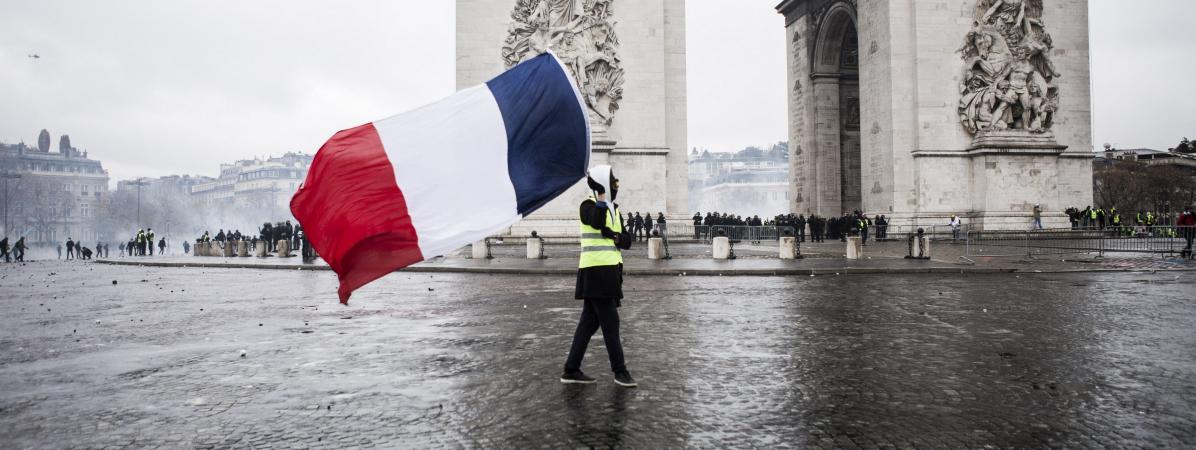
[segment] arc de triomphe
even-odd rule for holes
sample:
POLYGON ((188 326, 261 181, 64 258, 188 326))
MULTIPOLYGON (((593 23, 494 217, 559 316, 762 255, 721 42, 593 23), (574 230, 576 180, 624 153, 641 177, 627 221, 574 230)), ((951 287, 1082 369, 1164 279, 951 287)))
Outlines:
MULTIPOLYGON (((1025 229, 1035 204, 1042 204, 1046 226, 1067 226, 1063 209, 1088 205, 1092 199, 1092 159, 1087 0, 784 0, 776 8, 784 17, 787 47, 791 181, 790 212, 828 216, 859 210, 872 215, 886 214, 894 224, 945 224, 952 214, 986 229, 1025 229)), ((685 217, 687 182, 685 0, 457 0, 457 85, 472 86, 549 47, 570 67, 589 108, 594 135, 594 164, 611 163, 625 181, 619 197, 626 211, 662 212, 676 220, 685 217)), ((535 228, 543 234, 575 234, 576 203, 587 194, 581 184, 509 232, 520 236, 535 228)))
POLYGON ((790 205, 794 213, 833 215, 856 210, 890 216, 895 224, 938 224, 957 214, 973 224, 988 229, 1026 229, 1035 203, 1043 205, 1045 225, 1067 226, 1063 210, 1070 206, 1085 207, 1092 199, 1088 0, 787 0, 776 6, 785 19, 788 48, 791 169, 790 205))

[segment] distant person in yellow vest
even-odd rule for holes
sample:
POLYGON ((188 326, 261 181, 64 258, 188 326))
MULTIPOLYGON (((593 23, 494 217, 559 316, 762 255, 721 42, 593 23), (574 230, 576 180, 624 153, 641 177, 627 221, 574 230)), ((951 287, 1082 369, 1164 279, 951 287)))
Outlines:
POLYGON ((601 328, 616 385, 626 387, 637 386, 626 367, 619 333, 620 329, 618 309, 621 305, 623 264, 621 249, 630 249, 633 236, 626 231, 617 204, 613 203, 617 195, 619 182, 609 165, 593 167, 586 178, 593 195, 580 204, 580 224, 581 252, 576 287, 575 298, 583 301, 583 308, 560 382, 568 384, 590 384, 596 381, 581 371, 581 364, 591 337, 601 328))

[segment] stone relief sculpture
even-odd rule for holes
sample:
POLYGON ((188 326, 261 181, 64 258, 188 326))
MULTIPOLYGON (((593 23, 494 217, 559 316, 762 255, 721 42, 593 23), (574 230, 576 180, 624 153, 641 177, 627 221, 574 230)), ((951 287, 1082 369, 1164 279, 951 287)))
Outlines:
POLYGON ((614 30, 616 23, 611 20, 613 0, 516 0, 508 35, 502 49, 502 56, 508 68, 551 49, 568 68, 588 106, 593 131, 604 132, 612 123, 623 95, 624 73, 618 54, 619 42, 614 30))
POLYGON ((1052 128, 1053 116, 1058 107, 1058 90, 1053 81, 1060 76, 1050 58, 1053 43, 1042 20, 1043 0, 978 0, 973 28, 968 34, 961 52, 965 64, 960 88, 961 94, 959 113, 961 122, 970 134, 979 135, 992 130, 1020 130, 1041 135, 1052 128))

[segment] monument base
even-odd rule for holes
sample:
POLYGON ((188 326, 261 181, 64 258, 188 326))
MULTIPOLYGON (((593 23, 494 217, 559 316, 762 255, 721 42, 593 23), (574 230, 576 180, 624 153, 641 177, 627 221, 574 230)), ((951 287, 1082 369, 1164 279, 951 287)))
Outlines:
POLYGON ((911 211, 896 211, 889 215, 893 225, 946 226, 953 215, 958 216, 972 230, 1029 230, 1032 226, 1034 206, 1041 205, 1043 228, 1063 228, 1071 226, 1064 212, 1069 207, 1084 207, 1090 203, 1090 184, 1091 154, 1084 152, 1067 152, 1068 147, 1057 143, 1052 132, 1034 133, 1023 130, 993 130, 980 132, 967 149, 960 151, 919 151, 914 154, 920 173, 954 174, 948 177, 934 177, 926 179, 916 201, 916 205, 934 205, 911 211))

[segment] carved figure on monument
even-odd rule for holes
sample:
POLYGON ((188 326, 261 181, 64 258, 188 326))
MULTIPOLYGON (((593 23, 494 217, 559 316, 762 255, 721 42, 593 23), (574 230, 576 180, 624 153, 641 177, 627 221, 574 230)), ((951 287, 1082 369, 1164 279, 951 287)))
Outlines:
POLYGON ((850 128, 859 128, 860 124, 860 103, 858 98, 853 97, 849 97, 846 102, 844 121, 843 126, 850 128))
POLYGON ((1001 130, 1009 129, 1014 123, 1014 116, 1013 109, 1018 101, 1018 95, 1012 90, 1009 80, 1003 80, 999 82, 995 93, 997 101, 997 107, 993 114, 994 120, 992 129, 1001 130))
POLYGON ((502 50, 502 56, 508 68, 551 49, 566 66, 573 77, 588 106, 594 131, 601 132, 611 125, 623 95, 624 73, 618 54, 619 41, 614 31, 615 23, 611 21, 611 0, 516 0, 509 31, 502 50))
POLYGON ((1038 85, 1032 84, 1030 87, 1030 104, 1025 106, 1024 115, 1030 118, 1027 121, 1023 117, 1023 121, 1030 124, 1025 128, 1030 130, 1030 133, 1043 133, 1043 106, 1048 103, 1043 97, 1042 89, 1038 89, 1038 85))
POLYGON ((1058 107, 1058 90, 1052 81, 1060 76, 1050 58, 1053 42, 1042 20, 1043 0, 977 0, 975 21, 961 51, 965 64, 960 86, 961 98, 959 109, 961 123, 969 133, 978 136, 989 130, 1020 130, 1027 133, 1048 133, 1051 126, 1053 113, 1058 107))

